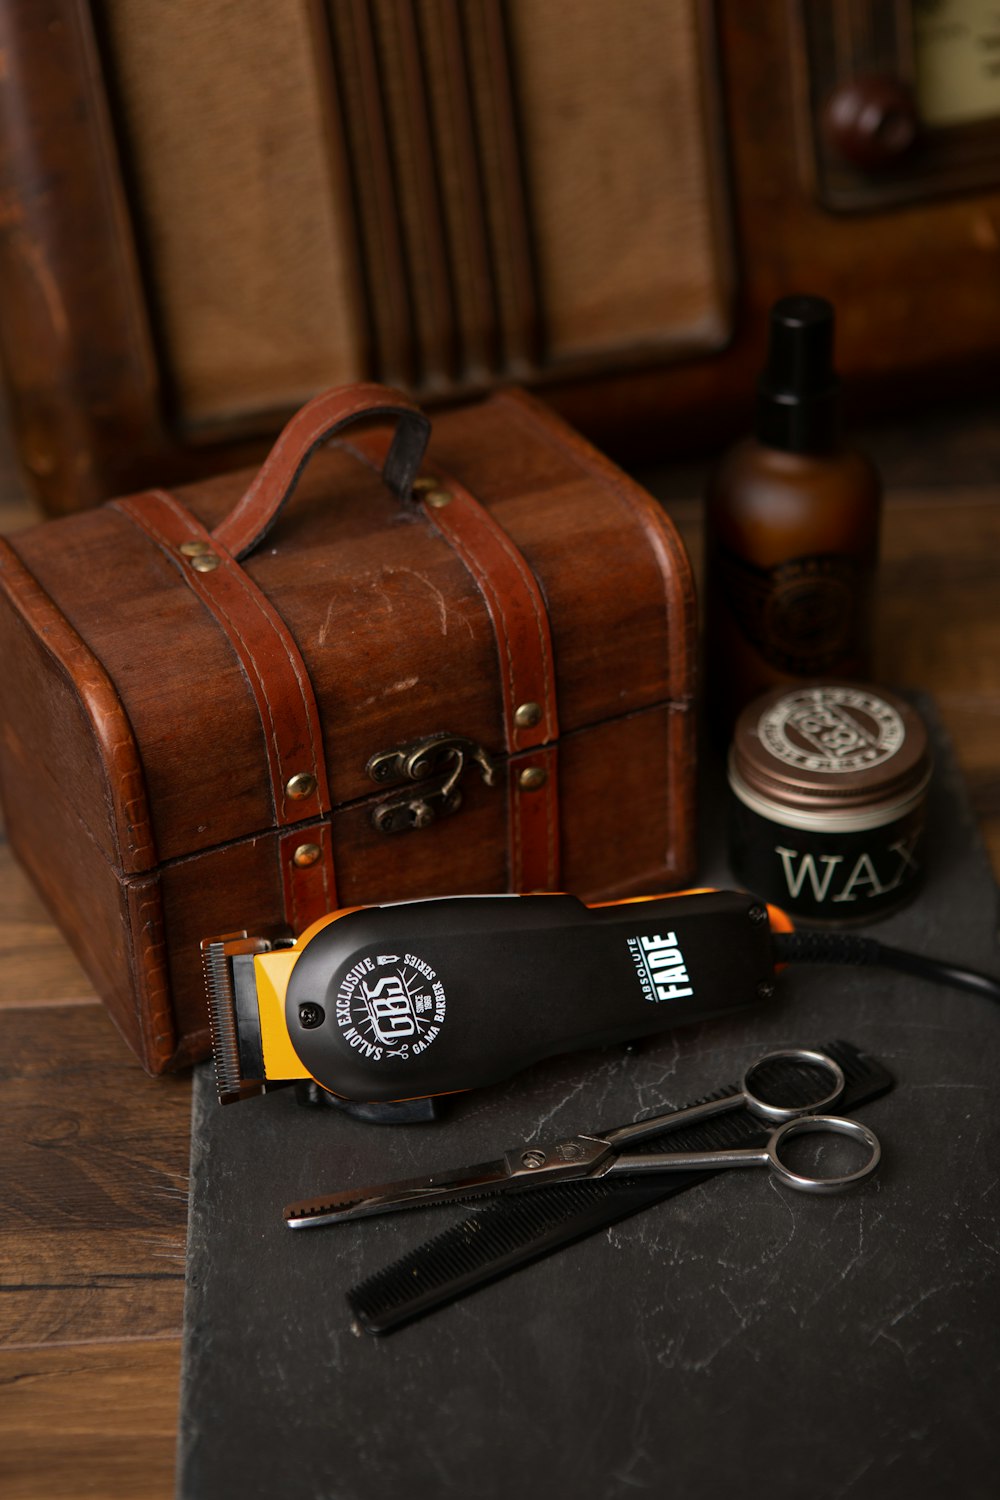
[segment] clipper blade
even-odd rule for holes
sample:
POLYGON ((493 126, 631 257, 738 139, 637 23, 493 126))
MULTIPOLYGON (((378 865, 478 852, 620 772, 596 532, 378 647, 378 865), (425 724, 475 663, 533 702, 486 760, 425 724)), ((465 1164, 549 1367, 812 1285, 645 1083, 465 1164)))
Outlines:
POLYGON ((203 941, 201 947, 209 1016, 210 1033, 219 1102, 227 1105, 263 1092, 263 1079, 246 1079, 242 1068, 236 991, 233 969, 233 957, 268 951, 272 945, 267 939, 248 937, 246 932, 203 941))

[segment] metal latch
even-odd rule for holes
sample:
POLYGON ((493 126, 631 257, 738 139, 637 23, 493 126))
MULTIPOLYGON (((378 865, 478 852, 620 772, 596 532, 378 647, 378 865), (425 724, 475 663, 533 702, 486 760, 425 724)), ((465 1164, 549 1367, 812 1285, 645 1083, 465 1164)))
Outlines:
POLYGON ((461 805, 462 795, 459 783, 468 764, 477 765, 485 785, 494 785, 495 766, 485 748, 465 736, 441 732, 390 751, 376 753, 367 761, 366 772, 376 783, 421 782, 419 789, 381 803, 372 812, 372 825, 381 833, 396 833, 422 828, 439 818, 456 812, 461 805))

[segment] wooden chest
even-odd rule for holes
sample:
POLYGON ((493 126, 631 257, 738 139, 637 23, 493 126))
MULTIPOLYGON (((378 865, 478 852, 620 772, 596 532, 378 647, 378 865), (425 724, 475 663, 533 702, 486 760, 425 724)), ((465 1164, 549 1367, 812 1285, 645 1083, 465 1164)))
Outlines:
POLYGON ((511 391, 436 419, 427 451, 428 420, 399 392, 364 384, 317 396, 291 420, 262 469, 129 497, 0 541, 0 782, 10 839, 132 1047, 153 1073, 184 1064, 209 1050, 198 944, 202 937, 240 929, 303 928, 331 907, 482 890, 566 889, 593 900, 683 885, 693 871, 695 606, 689 564, 672 524, 646 493, 533 399, 511 391))

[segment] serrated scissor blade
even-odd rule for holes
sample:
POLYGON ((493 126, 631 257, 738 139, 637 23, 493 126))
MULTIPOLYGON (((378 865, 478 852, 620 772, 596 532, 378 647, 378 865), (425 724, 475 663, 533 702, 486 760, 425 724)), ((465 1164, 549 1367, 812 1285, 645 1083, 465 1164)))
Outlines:
POLYGON ((415 1208, 468 1198, 503 1189, 508 1183, 511 1175, 507 1158, 499 1159, 447 1172, 370 1187, 345 1190, 287 1206, 283 1213, 288 1227, 297 1228, 344 1222, 405 1208, 415 1208))
POLYGON ((586 1178, 600 1169, 613 1153, 607 1139, 580 1135, 559 1142, 548 1148, 524 1146, 508 1152, 499 1159, 425 1177, 353 1190, 346 1190, 285 1208, 285 1219, 291 1229, 347 1221, 400 1209, 435 1205, 502 1191, 520 1191, 556 1181, 586 1178))

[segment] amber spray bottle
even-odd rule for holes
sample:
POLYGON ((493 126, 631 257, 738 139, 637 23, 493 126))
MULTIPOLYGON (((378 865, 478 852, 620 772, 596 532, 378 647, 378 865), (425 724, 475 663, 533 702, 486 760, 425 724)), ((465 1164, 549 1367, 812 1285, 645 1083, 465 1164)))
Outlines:
POLYGON ((705 568, 705 688, 709 722, 724 742, 742 708, 763 691, 804 678, 867 679, 870 674, 873 595, 878 552, 881 488, 877 471, 862 453, 842 443, 840 435, 840 387, 833 365, 834 310, 829 301, 813 296, 790 296, 772 307, 767 362, 758 385, 755 434, 724 455, 710 481, 706 499, 705 568))

